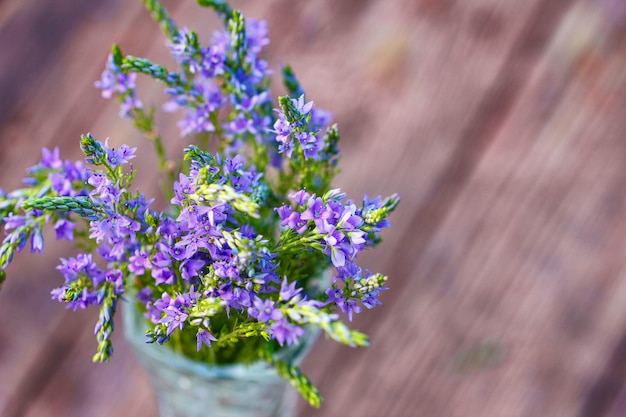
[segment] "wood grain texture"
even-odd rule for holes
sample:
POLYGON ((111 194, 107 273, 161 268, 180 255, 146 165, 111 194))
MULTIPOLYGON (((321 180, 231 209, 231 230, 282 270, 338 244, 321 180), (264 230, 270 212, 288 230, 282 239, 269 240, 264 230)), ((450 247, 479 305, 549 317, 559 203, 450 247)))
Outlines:
MULTIPOLYGON (((322 340, 304 366, 327 400, 319 411, 300 404, 301 416, 621 416, 626 414, 624 342, 626 335, 625 227, 626 135, 626 42, 618 2, 573 0, 512 2, 501 0, 419 0, 298 2, 274 0, 265 2, 234 2, 249 17, 267 18, 272 41, 266 54, 275 71, 281 63, 290 62, 315 103, 333 112, 342 132, 343 171, 336 183, 353 196, 399 192, 403 200, 381 247, 363 257, 364 265, 390 275, 390 291, 383 296, 384 305, 360 315, 351 325, 372 335, 372 348, 355 350, 322 340)), ((60 146, 67 157, 78 158, 77 137, 85 132, 147 148, 129 124, 117 118, 117 105, 103 101, 92 87, 113 41, 127 53, 167 61, 165 43, 138 1, 81 2, 80 8, 65 0, 46 10, 33 1, 0 3, 0 91, 4 98, 0 107, 0 187, 13 188, 27 166, 37 162, 32 148, 60 146), (34 27, 45 41, 32 55, 24 53, 34 27)), ((42 257, 27 256, 11 267, 9 280, 0 294, 0 381, 0 414, 4 416, 155 416, 156 410, 148 382, 117 330, 114 359, 107 365, 92 365, 94 312, 72 314, 48 299, 47 292, 61 281, 51 272, 59 255, 67 256, 67 246, 52 245, 42 257)), ((175 19, 209 37, 218 22, 194 6, 193 2, 165 1, 175 19)), ((136 159, 139 187, 158 189, 149 171, 155 160, 142 154, 136 159)), ((171 118, 159 119, 172 155, 182 147, 171 118)), ((163 100, 158 88, 142 80, 144 102, 163 100)))

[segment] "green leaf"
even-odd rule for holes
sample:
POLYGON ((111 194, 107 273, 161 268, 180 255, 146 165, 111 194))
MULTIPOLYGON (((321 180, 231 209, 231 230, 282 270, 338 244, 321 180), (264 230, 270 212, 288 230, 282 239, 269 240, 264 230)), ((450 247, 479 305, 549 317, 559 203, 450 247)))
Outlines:
POLYGON ((290 65, 286 65, 281 68, 281 72, 283 79, 283 83, 289 93, 292 97, 296 98, 304 94, 304 90, 303 90, 290 65))
POLYGON ((323 323, 321 326, 332 339, 341 343, 354 347, 358 346, 365 347, 369 346, 368 336, 356 330, 350 330, 345 324, 340 321, 334 321, 329 323, 323 323))
POLYGON ((295 366, 290 362, 273 359, 269 361, 275 368, 280 376, 286 379, 302 396, 310 405, 316 408, 319 408, 323 399, 319 391, 311 382, 307 376, 302 373, 299 367, 295 366))
POLYGON ((112 54, 114 63, 119 67, 123 66, 122 65, 123 59, 123 55, 121 51, 121 50, 117 44, 113 44, 112 49, 112 54))
POLYGON ((22 208, 27 211, 34 210, 43 210, 48 212, 53 211, 60 211, 64 212, 71 211, 87 219, 95 219, 100 210, 91 200, 89 197, 76 196, 78 197, 52 197, 32 198, 26 201, 22 204, 22 208))

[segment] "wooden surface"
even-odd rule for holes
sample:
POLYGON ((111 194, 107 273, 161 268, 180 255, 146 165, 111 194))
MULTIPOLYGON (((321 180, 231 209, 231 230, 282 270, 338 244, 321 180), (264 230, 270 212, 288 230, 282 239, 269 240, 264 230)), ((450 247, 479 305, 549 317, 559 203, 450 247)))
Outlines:
MULTIPOLYGON (((622 0, 473 0, 299 1, 275 0, 262 2, 236 2, 246 16, 268 19, 272 42, 266 54, 275 70, 281 63, 291 63, 312 100, 334 113, 342 131, 342 173, 335 184, 354 196, 399 193, 403 199, 380 248, 362 258, 363 265, 390 275, 390 290, 382 296, 383 305, 359 315, 351 325, 371 335, 372 347, 356 350, 321 340, 304 366, 326 399, 319 411, 301 404, 300 416, 431 416, 486 417, 549 416, 563 417, 626 416, 626 36, 626 7, 622 0)), ((167 53, 163 38, 138 1, 106 0, 0 1, 0 188, 17 187, 24 170, 38 160, 40 146, 59 146, 66 158, 79 159, 78 135, 91 131, 97 138, 111 137, 140 147, 138 186, 156 189, 146 145, 128 122, 117 119, 117 105, 102 100, 92 84, 99 76, 111 43, 118 42, 126 53, 164 61, 167 53)), ((48 239, 45 256, 22 255, 9 270, 9 279, 0 293, 0 415, 4 417, 154 416, 156 411, 149 383, 117 329, 114 358, 108 365, 93 364, 95 311, 71 313, 49 298, 49 291, 63 280, 54 270, 58 257, 71 255, 71 248, 48 239)), ((175 19, 207 36, 218 26, 208 11, 198 13, 193 1, 166 1, 175 19)), ((168 119, 161 120, 173 154, 185 145, 168 119)), ((154 84, 146 83, 142 99, 147 102, 164 99, 154 84)))

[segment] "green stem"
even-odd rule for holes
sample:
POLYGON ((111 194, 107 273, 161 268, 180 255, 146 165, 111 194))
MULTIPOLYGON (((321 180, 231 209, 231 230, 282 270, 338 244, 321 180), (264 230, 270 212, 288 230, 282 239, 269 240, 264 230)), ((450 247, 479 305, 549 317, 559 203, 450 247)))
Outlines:
POLYGON ((293 248, 304 243, 306 243, 313 242, 318 240, 323 236, 319 233, 315 233, 308 237, 301 237, 298 239, 293 240, 290 242, 286 243, 280 247, 280 252, 284 253, 285 251, 293 248))
POLYGON ((166 10, 161 3, 157 0, 142 0, 142 1, 147 9, 151 14, 153 18, 160 26, 164 34, 170 39, 174 38, 179 32, 174 21, 170 17, 166 10))

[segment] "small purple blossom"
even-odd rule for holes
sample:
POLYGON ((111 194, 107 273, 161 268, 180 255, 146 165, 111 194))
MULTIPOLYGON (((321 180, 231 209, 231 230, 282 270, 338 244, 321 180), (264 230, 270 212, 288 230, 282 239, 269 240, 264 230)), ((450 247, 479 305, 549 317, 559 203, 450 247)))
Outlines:
POLYGON ((55 223, 54 228, 56 235, 56 240, 64 239, 70 241, 74 239, 74 232, 75 224, 67 219, 60 219, 55 223))
POLYGON ((40 165, 46 168, 54 170, 58 170, 62 168, 63 164, 62 160, 60 158, 60 152, 58 147, 56 147, 51 151, 47 148, 43 147, 42 150, 42 157, 40 165))
POLYGON ((333 287, 327 289, 325 293, 328 297, 328 303, 334 303, 338 305, 340 307, 343 305, 344 301, 343 291, 340 289, 333 287))
POLYGON ((279 296, 280 300, 287 302, 292 302, 297 303, 299 300, 299 295, 303 289, 301 288, 296 288, 297 284, 295 281, 290 284, 285 276, 281 285, 279 296))
POLYGON ((306 205, 311 196, 309 193, 304 190, 299 190, 299 191, 289 194, 289 198, 297 204, 301 206, 302 206, 306 205))
POLYGON ((197 351, 199 352, 201 349, 203 345, 210 347, 212 342, 217 340, 208 330, 204 329, 199 329, 196 336, 197 340, 197 351))
POLYGON ((131 148, 127 145, 123 144, 117 150, 114 148, 108 148, 108 138, 105 142, 105 147, 107 151, 107 161, 114 167, 123 164, 128 163, 129 160, 135 158, 134 154, 137 148, 131 148))
POLYGON ((248 310, 249 314, 253 317, 260 321, 264 322, 275 321, 280 320, 283 316, 280 310, 276 308, 274 302, 270 300, 264 300, 258 297, 254 299, 253 307, 248 310))
POLYGON ((177 328, 180 330, 182 330, 185 324, 188 314, 183 310, 172 305, 171 305, 164 309, 163 310, 164 315, 159 322, 168 326, 167 331, 167 337, 177 328))
POLYGON ((298 343, 298 339, 305 334, 304 330, 300 327, 287 321, 284 317, 281 319, 271 324, 270 329, 271 334, 274 339, 282 346, 286 343, 288 345, 293 345, 298 343))
POLYGON ((36 252, 41 253, 43 250, 44 244, 44 240, 42 234, 41 227, 36 227, 33 232, 31 236, 31 252, 36 252))
POLYGON ((362 311, 361 307, 357 305, 356 301, 352 299, 349 299, 339 306, 341 310, 342 311, 347 314, 349 321, 352 321, 353 315, 354 313, 358 314, 362 311))
POLYGON ((136 249, 133 255, 129 258, 129 262, 128 267, 129 271, 135 275, 143 275, 150 266, 149 253, 144 250, 136 249))
POLYGON ((303 116, 309 113, 313 108, 314 103, 313 101, 307 102, 306 102, 304 98, 304 94, 303 94, 296 99, 292 99, 292 102, 295 108, 299 113, 299 114, 303 116))
POLYGON ((331 218, 331 211, 327 209, 327 208, 322 199, 318 197, 312 196, 307 203, 307 208, 301 215, 302 219, 307 220, 314 220, 318 225, 323 224, 322 221, 331 218))
POLYGON ((181 277, 185 280, 189 280, 193 278, 198 276, 199 273, 205 264, 205 262, 201 260, 197 259, 187 259, 182 262, 181 267, 181 277))

